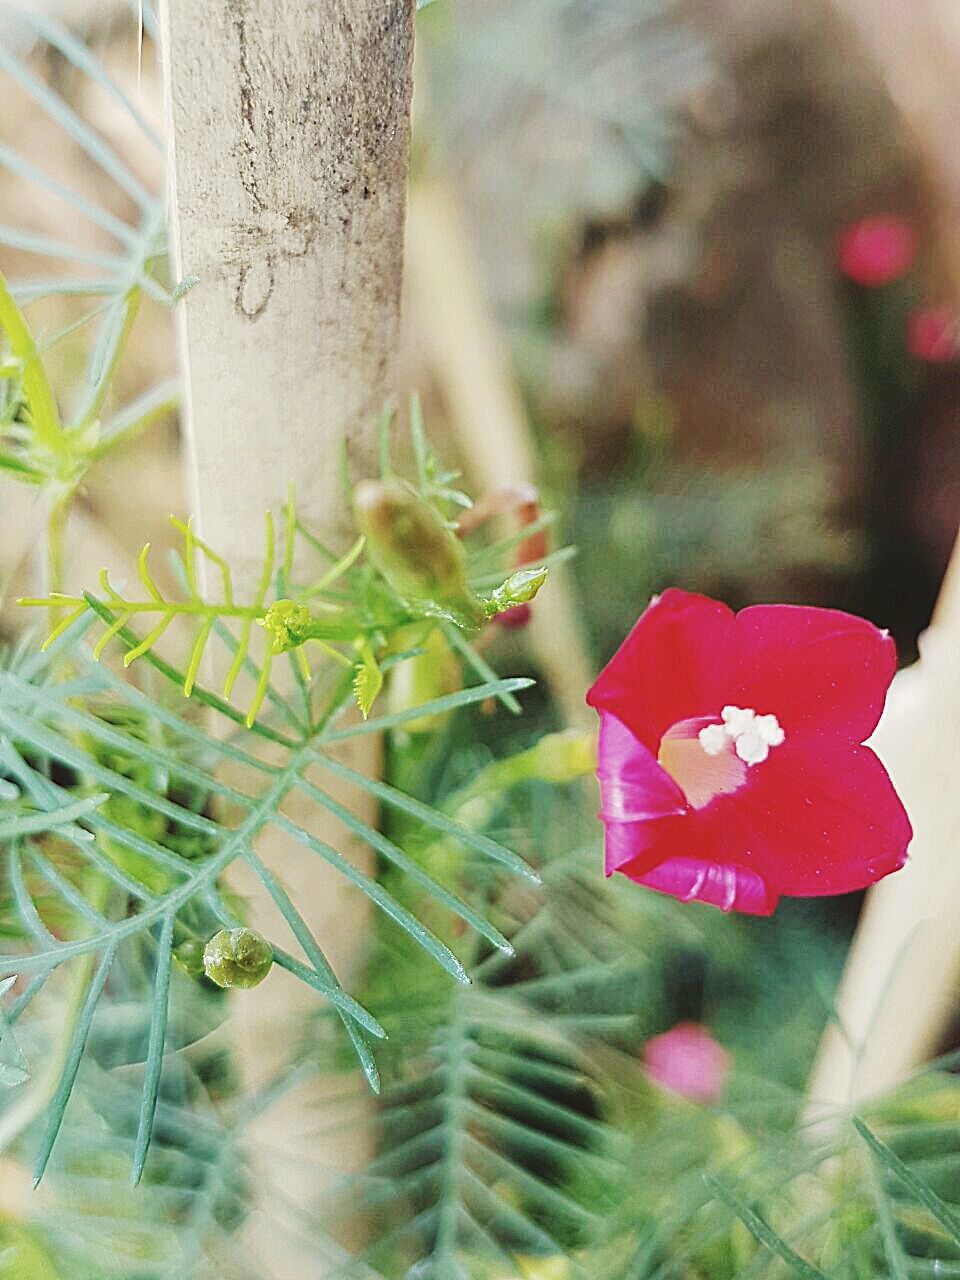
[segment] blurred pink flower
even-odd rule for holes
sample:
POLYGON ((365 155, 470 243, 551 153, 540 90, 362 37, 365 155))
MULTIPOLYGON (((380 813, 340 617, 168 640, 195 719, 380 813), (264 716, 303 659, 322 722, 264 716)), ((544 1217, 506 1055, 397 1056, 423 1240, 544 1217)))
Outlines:
POLYGON ((917 252, 917 235, 911 220, 895 215, 880 215, 856 221, 842 232, 838 242, 838 264, 842 273, 857 284, 869 288, 883 285, 903 277, 911 267, 917 252))
POLYGON ((508 630, 522 629, 528 625, 532 613, 531 604, 519 604, 496 615, 494 619, 496 624, 508 630))
POLYGON ((655 1084, 668 1091, 699 1103, 713 1103, 719 1100, 723 1092, 730 1069, 730 1055, 709 1033, 702 1025, 691 1022, 681 1022, 666 1032, 650 1039, 643 1048, 643 1061, 647 1076, 655 1084))
POLYGON ((910 353, 919 360, 932 363, 947 363, 960 357, 960 315, 945 306, 921 306, 912 311, 907 320, 907 342, 910 353))
POLYGON ((586 699, 600 714, 598 765, 607 875, 618 873, 659 892, 749 914, 772 914, 780 895, 803 897, 847 893, 870 885, 903 866, 912 832, 908 817, 880 760, 864 742, 876 727, 896 665, 896 650, 890 635, 861 618, 830 609, 762 604, 735 613, 720 601, 671 588, 653 600, 589 691, 586 699))

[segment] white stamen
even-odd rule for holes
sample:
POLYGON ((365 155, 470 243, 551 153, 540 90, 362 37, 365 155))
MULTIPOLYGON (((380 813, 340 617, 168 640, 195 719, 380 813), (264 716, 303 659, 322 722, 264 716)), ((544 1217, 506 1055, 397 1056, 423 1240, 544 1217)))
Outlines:
POLYGON ((732 705, 722 707, 721 718, 723 723, 707 725, 699 731, 698 738, 703 751, 710 756, 718 755, 732 744, 739 759, 749 766, 761 763, 767 759, 771 747, 780 746, 785 740, 785 734, 776 716, 771 713, 759 715, 751 708, 742 708, 732 705))
POLYGON ((724 725, 718 724, 711 724, 700 730, 698 736, 701 747, 708 756, 715 756, 721 753, 731 741, 724 725))
POLYGON ((737 756, 749 766, 761 763, 768 757, 770 747, 756 732, 748 731, 738 735, 735 741, 735 748, 737 756))
POLYGON ((756 715, 753 726, 753 732, 757 734, 763 742, 771 746, 779 746, 785 741, 785 735, 775 715, 771 714, 756 715))
POLYGON ((752 727, 755 715, 753 708, 740 708, 732 705, 728 705, 722 708, 721 716, 728 732, 731 737, 736 738, 740 733, 749 731, 752 727))

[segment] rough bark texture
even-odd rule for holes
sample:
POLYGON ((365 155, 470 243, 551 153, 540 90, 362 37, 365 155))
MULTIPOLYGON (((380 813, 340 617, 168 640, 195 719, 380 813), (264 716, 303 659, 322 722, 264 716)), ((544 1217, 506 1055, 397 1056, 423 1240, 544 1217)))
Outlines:
MULTIPOLYGON (((322 539, 342 546, 346 523, 339 462, 344 442, 356 475, 373 471, 377 419, 391 389, 399 319, 413 35, 412 0, 167 0, 163 6, 164 57, 173 152, 172 229, 177 269, 200 279, 182 306, 181 332, 186 381, 185 409, 195 508, 203 535, 233 566, 242 589, 258 575, 264 509, 280 507, 293 480, 300 513, 322 539)), ((321 1277, 327 1270, 315 1251, 274 1228, 276 1195, 307 1210, 324 1182, 359 1158, 363 1141, 357 1132, 323 1137, 328 1120, 315 1084, 270 1109, 260 1135, 271 1144, 256 1164, 257 1203, 244 1228, 244 1246, 266 1277, 321 1277)), ((279 834, 262 843, 261 854, 287 889, 346 986, 355 976, 369 922, 368 903, 324 863, 279 834)), ((233 1003, 232 1022, 237 1055, 249 1088, 286 1060, 316 1000, 305 986, 272 979, 233 1003)), ((360 864, 370 857, 303 802, 290 801, 290 815, 360 864)), ((252 898, 252 919, 270 936, 289 938, 265 892, 238 878, 234 886, 252 898)), ((378 744, 362 737, 346 757, 355 768, 375 770, 378 744)), ((356 794, 339 798, 356 807, 356 794)))
POLYGON ((341 501, 337 461, 342 439, 360 466, 372 456, 372 425, 388 392, 398 324, 412 60, 412 0, 216 0, 166 0, 164 45, 174 159, 173 216, 175 254, 183 272, 200 278, 183 305, 184 346, 188 368, 187 423, 192 435, 197 508, 205 535, 235 562, 256 558, 263 508, 281 502, 294 478, 305 517, 331 530, 341 501))

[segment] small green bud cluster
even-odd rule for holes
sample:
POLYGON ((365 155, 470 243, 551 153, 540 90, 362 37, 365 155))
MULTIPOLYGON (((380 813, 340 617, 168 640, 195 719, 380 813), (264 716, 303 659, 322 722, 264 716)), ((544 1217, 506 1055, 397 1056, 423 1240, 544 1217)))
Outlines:
POLYGON ((313 620, 310 610, 304 605, 288 599, 282 599, 271 604, 260 623, 271 636, 274 652, 280 653, 297 648, 310 638, 310 626, 313 620))
POLYGON ((249 989, 258 985, 267 975, 273 963, 273 949, 261 935, 249 928, 220 929, 206 944, 203 954, 203 971, 209 979, 221 987, 249 989))

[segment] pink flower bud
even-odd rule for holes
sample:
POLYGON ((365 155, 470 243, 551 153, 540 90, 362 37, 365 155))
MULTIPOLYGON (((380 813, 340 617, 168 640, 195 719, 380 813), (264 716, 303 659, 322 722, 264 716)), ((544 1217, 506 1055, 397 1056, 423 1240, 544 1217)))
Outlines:
POLYGON ((926 306, 917 308, 909 315, 907 323, 907 342, 910 353, 917 359, 931 363, 947 363, 960 357, 960 317, 947 306, 926 306))
POLYGON ((645 1070, 648 1078, 662 1089, 698 1103, 713 1103, 719 1100, 723 1092, 730 1069, 730 1055, 700 1024, 683 1021, 668 1031, 649 1040, 644 1047, 643 1056, 645 1070))
POLYGON ((516 605, 496 615, 493 620, 500 626, 508 630, 518 630, 528 626, 532 613, 531 604, 525 603, 516 605))
POLYGON ((911 220, 895 215, 880 215, 860 220, 852 224, 841 233, 838 244, 838 266, 843 275, 865 288, 877 287, 902 278, 911 267, 917 252, 917 235, 911 220))

